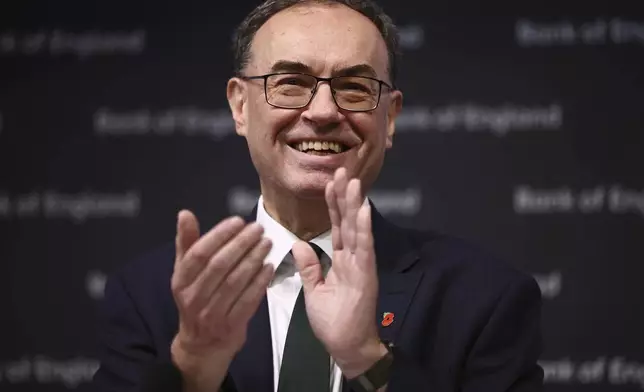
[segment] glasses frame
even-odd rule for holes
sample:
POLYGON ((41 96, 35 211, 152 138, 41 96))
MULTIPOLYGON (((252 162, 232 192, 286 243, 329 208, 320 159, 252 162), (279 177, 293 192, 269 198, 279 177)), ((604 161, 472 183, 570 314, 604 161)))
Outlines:
POLYGON ((283 109, 300 109, 309 105, 317 93, 319 84, 321 82, 327 82, 331 88, 332 95, 335 105, 342 110, 353 112, 367 112, 375 110, 379 105, 380 100, 382 93, 382 85, 393 91, 395 88, 384 81, 373 77, 358 75, 353 76, 345 75, 326 78, 300 72, 278 72, 261 75, 251 76, 240 75, 239 77, 244 80, 257 80, 262 79, 264 84, 264 92, 266 103, 271 106, 283 109), (316 79, 316 83, 309 99, 305 104, 294 107, 288 107, 276 105, 269 102, 267 88, 267 79, 272 76, 276 76, 277 75, 301 75, 311 77, 316 79), (374 106, 369 109, 347 109, 339 105, 336 99, 336 92, 331 86, 332 81, 339 78, 345 78, 348 77, 359 77, 372 80, 379 83, 378 96, 374 106))

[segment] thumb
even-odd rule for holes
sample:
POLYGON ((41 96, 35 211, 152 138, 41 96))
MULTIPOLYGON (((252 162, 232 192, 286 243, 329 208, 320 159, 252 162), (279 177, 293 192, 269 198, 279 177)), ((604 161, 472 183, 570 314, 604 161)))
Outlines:
POLYGON ((176 249, 176 261, 181 260, 190 247, 199 239, 200 233, 199 222, 193 213, 188 210, 182 210, 178 213, 177 220, 177 232, 175 241, 176 249))
POLYGON ((320 261, 315 252, 306 242, 298 241, 293 245, 292 252, 295 264, 300 274, 304 291, 308 292, 314 289, 318 284, 323 283, 323 273, 320 261))

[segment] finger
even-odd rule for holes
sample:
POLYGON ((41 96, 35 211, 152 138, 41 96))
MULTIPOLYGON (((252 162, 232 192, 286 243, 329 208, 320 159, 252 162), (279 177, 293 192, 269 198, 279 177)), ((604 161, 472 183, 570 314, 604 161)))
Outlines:
POLYGON ((235 303, 228 314, 229 319, 231 324, 236 325, 241 325, 248 322, 248 321, 255 313, 266 292, 268 285, 272 279, 274 274, 273 266, 270 264, 266 264, 254 278, 251 284, 247 287, 239 298, 235 303))
POLYGON ((209 302, 202 312, 202 318, 211 322, 216 322, 219 318, 227 315, 227 314, 249 284, 262 268, 264 261, 272 246, 272 242, 267 238, 263 238, 227 276, 210 298, 209 302))
POLYGON ((198 220, 190 210, 181 210, 178 214, 177 219, 177 223, 175 243, 176 256, 175 263, 182 259, 190 247, 199 239, 200 231, 198 220))
POLYGON ((356 248, 356 240, 357 224, 356 222, 360 205, 360 181, 357 179, 353 179, 348 182, 346 197, 346 208, 345 213, 342 219, 341 231, 342 235, 342 241, 345 248, 354 253, 356 248))
POLYGON ((207 299, 210 298, 227 276, 235 267, 247 253, 249 253, 259 242, 262 238, 263 228, 259 223, 253 222, 243 228, 241 232, 217 251, 211 258, 207 265, 199 276, 195 282, 201 295, 207 299))
POLYGON ((320 261, 315 252, 310 245, 302 241, 298 241, 293 245, 292 252, 295 264, 300 274, 300 275, 305 293, 310 292, 319 284, 324 282, 322 267, 320 261))
POLYGON ((374 245, 372 229, 371 207, 368 203, 359 208, 357 219, 357 233, 356 240, 357 244, 355 254, 358 261, 362 261, 371 260, 373 255, 374 250, 373 249, 374 245))
POLYGON ((331 225, 332 240, 333 248, 334 250, 338 250, 343 247, 340 228, 341 220, 334 189, 334 182, 330 180, 327 184, 325 188, 325 197, 328 208, 331 225))
POLYGON ((184 288, 193 282, 207 265, 214 252, 227 242, 244 227, 244 221, 239 217, 230 217, 220 222, 207 233, 198 240, 188 249, 182 248, 183 256, 180 262, 176 265, 173 277, 173 287, 177 289, 184 288))
POLYGON ((340 215, 341 219, 343 219, 345 214, 346 206, 346 195, 347 181, 346 168, 341 167, 336 170, 333 182, 334 182, 334 189, 336 197, 338 208, 340 215))

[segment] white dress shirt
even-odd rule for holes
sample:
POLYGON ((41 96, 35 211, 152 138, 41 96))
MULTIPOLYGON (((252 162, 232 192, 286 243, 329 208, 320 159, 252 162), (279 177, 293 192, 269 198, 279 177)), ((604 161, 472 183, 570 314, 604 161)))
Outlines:
MULTIPOLYGON (((273 265, 275 269, 275 275, 267 290, 267 294, 272 342, 274 379, 274 392, 278 391, 280 369, 288 328, 296 300, 302 286, 301 280, 293 261, 290 251, 298 238, 271 217, 263 207, 263 198, 259 196, 256 221, 264 227, 264 235, 272 241, 273 246, 265 261, 273 265)), ((332 254, 331 232, 328 231, 310 241, 319 246, 325 252, 322 262, 330 262, 332 254), (328 260, 323 259, 328 256, 328 260)), ((331 357, 331 369, 330 392, 341 392, 342 373, 331 357)))

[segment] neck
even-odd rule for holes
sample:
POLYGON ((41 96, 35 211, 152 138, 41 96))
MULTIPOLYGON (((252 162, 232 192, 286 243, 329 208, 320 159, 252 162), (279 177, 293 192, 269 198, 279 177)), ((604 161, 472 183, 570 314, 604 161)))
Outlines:
POLYGON ((284 192, 262 184, 261 188, 264 210, 275 220, 288 230, 304 241, 308 241, 327 231, 331 228, 330 220, 327 205, 323 194, 318 197, 299 197, 290 192, 284 192))

